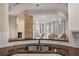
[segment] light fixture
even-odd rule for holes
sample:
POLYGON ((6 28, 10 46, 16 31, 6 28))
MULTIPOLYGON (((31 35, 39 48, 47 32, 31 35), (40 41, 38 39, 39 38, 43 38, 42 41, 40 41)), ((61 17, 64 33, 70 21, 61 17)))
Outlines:
POLYGON ((16 3, 16 5, 19 5, 21 3, 16 3))
POLYGON ((21 4, 20 3, 17 3, 13 4, 13 6, 17 6, 21 4))
POLYGON ((37 4, 35 5, 38 7, 41 5, 37 4))
POLYGON ((18 17, 17 19, 17 25, 18 23, 18 17))

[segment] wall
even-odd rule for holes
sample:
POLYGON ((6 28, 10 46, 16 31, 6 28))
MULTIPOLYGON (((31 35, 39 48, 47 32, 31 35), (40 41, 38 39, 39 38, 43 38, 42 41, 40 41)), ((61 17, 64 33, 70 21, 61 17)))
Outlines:
POLYGON ((16 16, 9 16, 9 36, 10 40, 18 38, 17 37, 17 33, 16 29, 17 25, 16 20, 16 16))
POLYGON ((70 24, 69 22, 70 26, 69 24, 69 30, 73 31, 76 30, 77 31, 78 30, 79 32, 79 11, 78 13, 79 9, 79 3, 70 3, 69 6, 69 20, 70 24))
POLYGON ((33 37, 33 17, 28 15, 26 15, 25 18, 25 38, 28 39, 32 39, 33 37))
POLYGON ((0 4, 0 48, 10 46, 22 44, 34 43, 38 43, 38 41, 30 41, 32 42, 28 41, 24 41, 14 42, 8 42, 9 40, 9 25, 8 12, 8 4, 7 3, 5 4, 0 4))
POLYGON ((29 16, 27 13, 27 11, 24 11, 20 13, 17 18, 18 19, 17 30, 17 31, 22 33, 22 38, 25 39, 32 39, 32 16, 29 16))
POLYGON ((22 13, 18 15, 17 18, 17 23, 18 21, 17 28, 17 32, 21 32, 22 34, 22 38, 25 38, 24 34, 25 36, 25 23, 24 14, 22 13))
MULTIPOLYGON (((70 3, 69 6, 69 36, 70 42, 73 42, 75 46, 79 48, 79 39, 78 37, 78 39, 75 39, 72 34, 72 32, 79 32, 79 11, 78 13, 79 9, 79 3, 70 3)), ((79 34, 78 36, 79 37, 79 34)))
POLYGON ((8 7, 7 9, 8 5, 6 4, 0 4, 0 47, 3 46, 4 46, 8 43, 9 33, 9 25, 8 20, 9 22, 8 17, 8 7))
MULTIPOLYGON (((79 11, 78 13, 79 8, 79 4, 69 4, 69 8, 68 6, 69 10, 69 17, 68 22, 69 28, 68 26, 69 38, 69 42, 65 43, 67 42, 60 42, 56 41, 50 42, 52 41, 48 42, 54 44, 52 43, 57 44, 63 45, 61 44, 74 47, 78 47, 79 49, 79 39, 74 39, 72 35, 71 30, 77 30, 78 32, 79 28, 79 23, 78 25, 79 21, 78 19, 79 17, 79 11)), ((0 4, 0 48, 3 47, 9 46, 13 45, 24 44, 30 43, 29 41, 25 42, 27 41, 13 42, 9 43, 8 41, 9 37, 9 25, 8 21, 9 23, 8 18, 8 5, 6 4, 0 4)), ((31 43, 38 43, 37 42, 37 41, 31 41, 31 43)), ((45 40, 44 42, 46 43, 45 40)), ((42 40, 42 42, 43 42, 43 41, 42 40)))

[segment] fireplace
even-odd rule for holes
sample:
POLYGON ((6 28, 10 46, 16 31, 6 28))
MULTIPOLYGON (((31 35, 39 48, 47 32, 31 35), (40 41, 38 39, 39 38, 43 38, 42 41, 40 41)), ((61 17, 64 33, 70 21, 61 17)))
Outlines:
POLYGON ((18 32, 18 38, 22 38, 22 32, 18 32))

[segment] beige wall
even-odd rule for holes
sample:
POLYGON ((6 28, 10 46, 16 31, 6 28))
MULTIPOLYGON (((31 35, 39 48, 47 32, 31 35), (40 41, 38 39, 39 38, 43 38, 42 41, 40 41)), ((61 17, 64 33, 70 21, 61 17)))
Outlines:
POLYGON ((33 17, 31 16, 27 16, 25 20, 25 38, 28 39, 33 39, 33 17))
POLYGON ((24 14, 19 14, 17 17, 17 24, 18 22, 17 27, 17 32, 22 32, 22 38, 26 38, 24 37, 25 33, 25 23, 24 14))
POLYGON ((4 46, 8 43, 9 35, 9 26, 8 13, 8 7, 7 9, 8 5, 9 4, 0 4, 0 47, 3 46, 4 46))
POLYGON ((0 32, 8 32, 8 7, 7 9, 8 5, 6 4, 0 4, 0 32))

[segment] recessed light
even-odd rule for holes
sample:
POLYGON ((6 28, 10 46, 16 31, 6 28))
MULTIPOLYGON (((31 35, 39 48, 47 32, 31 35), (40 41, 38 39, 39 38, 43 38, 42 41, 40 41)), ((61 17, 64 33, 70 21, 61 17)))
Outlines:
POLYGON ((46 17, 44 14, 42 17, 46 17))

